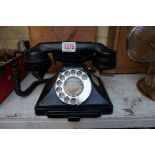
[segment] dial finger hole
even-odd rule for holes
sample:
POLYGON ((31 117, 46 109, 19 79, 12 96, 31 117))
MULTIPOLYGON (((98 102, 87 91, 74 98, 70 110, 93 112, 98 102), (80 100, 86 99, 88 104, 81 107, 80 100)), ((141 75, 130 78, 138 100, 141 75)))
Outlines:
POLYGON ((64 75, 60 75, 59 79, 60 77, 60 80, 64 80, 65 78, 65 76, 64 75))
POLYGON ((64 102, 67 103, 71 100, 70 99, 67 95, 64 99, 64 102))
POLYGON ((67 70, 64 74, 66 75, 64 76, 68 76, 66 77, 70 76, 70 72, 68 71, 67 70))
POLYGON ((57 83, 58 86, 61 86, 62 85, 62 81, 60 80, 58 80, 57 83))
POLYGON ((60 94, 59 92, 59 96, 62 100, 65 96, 65 94, 61 92, 60 94))
POLYGON ((73 69, 71 72, 72 75, 75 75, 76 73, 75 69, 74 71, 73 69))
POLYGON ((76 98, 72 98, 70 102, 72 103, 70 104, 75 104, 76 102, 76 98))
POLYGON ((85 80, 87 79, 87 76, 86 75, 82 75, 82 79, 85 80))
POLYGON ((78 76, 81 76, 82 74, 81 70, 80 72, 79 70, 77 73, 78 76))
POLYGON ((57 87, 56 90, 59 94, 62 90, 62 88, 61 87, 57 87))

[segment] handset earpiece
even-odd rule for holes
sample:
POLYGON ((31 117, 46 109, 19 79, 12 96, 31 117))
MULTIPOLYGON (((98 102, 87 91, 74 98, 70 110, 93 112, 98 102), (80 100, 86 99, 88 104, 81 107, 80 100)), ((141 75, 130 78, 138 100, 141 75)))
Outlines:
POLYGON ((36 50, 35 48, 33 52, 33 49, 29 49, 31 50, 29 51, 30 50, 26 51, 24 62, 24 63, 26 70, 32 73, 32 75, 34 75, 37 79, 42 80, 45 74, 50 67, 52 63, 50 56, 49 57, 48 53, 39 52, 39 49, 36 53, 37 48, 36 50))
POLYGON ((97 68, 98 69, 106 70, 110 69, 114 69, 116 66, 116 52, 101 44, 97 44, 99 45, 98 48, 96 48, 95 54, 93 60, 93 66, 97 68))

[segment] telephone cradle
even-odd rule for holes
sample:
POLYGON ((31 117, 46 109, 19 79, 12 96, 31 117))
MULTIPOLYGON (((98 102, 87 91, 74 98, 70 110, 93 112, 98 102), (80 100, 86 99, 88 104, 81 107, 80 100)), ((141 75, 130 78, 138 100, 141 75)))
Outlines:
POLYGON ((15 57, 13 59, 13 79, 14 83, 15 91, 17 95, 25 97, 29 95, 39 84, 46 83, 39 98, 35 106, 35 115, 45 115, 51 118, 68 118, 69 121, 78 121, 82 118, 91 118, 98 117, 104 114, 111 114, 113 111, 113 106, 108 95, 100 78, 93 73, 89 71, 87 67, 82 63, 91 59, 93 66, 97 68, 102 70, 111 69, 115 68, 116 64, 116 52, 99 43, 85 42, 47 42, 43 43, 40 43, 35 46, 24 51, 19 51, 15 53, 15 57), (21 52, 24 55, 24 61, 25 67, 27 71, 32 73, 38 80, 32 83, 24 92, 21 88, 19 80, 19 71, 17 65, 18 63, 16 58, 16 54, 21 52), (49 53, 53 53, 53 59, 63 63, 61 70, 52 77, 48 79, 44 79, 44 75, 50 67, 52 63, 52 61, 48 54, 49 53))

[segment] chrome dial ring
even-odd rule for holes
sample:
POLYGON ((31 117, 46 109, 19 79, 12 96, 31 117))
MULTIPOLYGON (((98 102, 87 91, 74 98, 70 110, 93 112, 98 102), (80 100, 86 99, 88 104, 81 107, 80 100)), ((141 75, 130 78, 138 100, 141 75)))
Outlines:
POLYGON ((86 73, 77 69, 70 69, 65 71, 61 73, 60 73, 56 81, 55 86, 55 90, 58 97, 62 102, 67 104, 74 105, 79 105, 83 103, 89 96, 91 92, 92 87, 91 82, 89 78, 86 73))

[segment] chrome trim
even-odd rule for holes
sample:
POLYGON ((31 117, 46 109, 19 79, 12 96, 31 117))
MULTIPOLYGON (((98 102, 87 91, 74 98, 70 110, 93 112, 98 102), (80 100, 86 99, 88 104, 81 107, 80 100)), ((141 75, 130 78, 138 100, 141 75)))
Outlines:
POLYGON ((83 103, 89 96, 91 92, 92 86, 91 82, 87 74, 84 72, 80 70, 73 68, 74 69, 70 69, 63 72, 59 74, 57 79, 55 83, 55 91, 58 97, 62 102, 70 105, 79 105, 83 103), (81 92, 76 96, 72 96, 67 94, 64 89, 64 85, 66 81, 67 80, 72 77, 75 77, 79 79, 79 81, 80 79, 83 85, 81 92), (57 85, 57 81, 59 81, 62 76, 62 75, 66 77, 65 78, 64 80, 60 80, 62 81, 62 85, 61 86, 57 85), (60 92, 56 91, 58 87, 61 87, 62 89, 62 91, 60 92), (62 93, 66 95, 62 98, 59 97, 60 96, 60 93, 62 93), (65 102, 64 98, 69 97, 69 101, 65 102), (83 80, 83 78, 82 80, 83 75, 87 76, 87 78, 83 80), (83 74, 81 75, 77 75, 77 71, 78 73, 79 71, 83 74), (67 72, 71 73, 67 76, 64 74, 67 72), (75 74, 72 74, 73 70, 75 71, 75 74), (76 103, 75 101, 76 99, 76 103))

